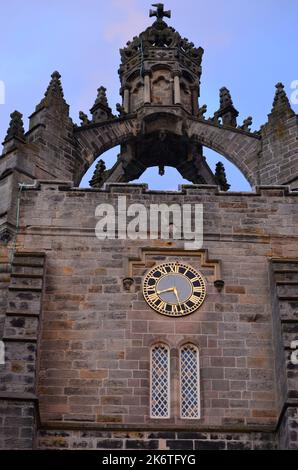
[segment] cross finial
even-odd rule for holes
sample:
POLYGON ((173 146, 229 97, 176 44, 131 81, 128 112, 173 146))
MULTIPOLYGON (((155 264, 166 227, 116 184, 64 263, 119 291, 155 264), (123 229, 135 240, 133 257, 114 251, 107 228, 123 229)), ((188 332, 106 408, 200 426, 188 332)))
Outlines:
POLYGON ((157 8, 157 10, 150 10, 150 12, 149 16, 152 17, 156 16, 158 22, 162 22, 164 17, 172 18, 171 17, 171 12, 170 10, 166 11, 164 9, 164 4, 160 3, 156 3, 158 4, 152 4, 152 6, 157 8))

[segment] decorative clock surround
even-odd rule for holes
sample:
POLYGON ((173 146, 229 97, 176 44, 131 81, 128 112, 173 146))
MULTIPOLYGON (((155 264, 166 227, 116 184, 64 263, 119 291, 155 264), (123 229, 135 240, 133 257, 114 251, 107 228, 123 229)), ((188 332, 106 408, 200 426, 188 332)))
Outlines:
POLYGON ((145 299, 149 306, 159 313, 167 316, 178 317, 189 315, 198 309, 204 301, 206 296, 206 284, 202 275, 191 266, 177 262, 170 262, 155 266, 146 274, 143 284, 143 294, 145 299))

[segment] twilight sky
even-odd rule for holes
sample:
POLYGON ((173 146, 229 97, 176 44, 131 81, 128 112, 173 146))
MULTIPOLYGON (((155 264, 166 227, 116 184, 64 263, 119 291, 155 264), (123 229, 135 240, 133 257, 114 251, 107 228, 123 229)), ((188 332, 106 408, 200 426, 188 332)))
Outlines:
MULTIPOLYGON (((107 86, 110 106, 115 110, 115 105, 119 100, 119 81, 117 70, 120 62, 119 48, 154 22, 148 16, 150 0, 12 0, 1 3, 0 53, 0 79, 5 85, 5 103, 0 105, 0 137, 3 142, 9 121, 9 114, 16 109, 23 113, 26 131, 28 127, 28 118, 44 94, 52 72, 57 69, 61 74, 65 97, 68 102, 72 119, 77 123, 79 110, 88 111, 94 103, 97 88, 101 85, 107 86)), ((282 81, 290 98, 292 92, 291 83, 298 78, 297 55, 298 0, 166 0, 164 8, 172 10, 172 18, 166 22, 197 45, 204 48, 202 81, 200 104, 208 104, 207 118, 219 108, 218 92, 223 85, 230 89, 235 106, 240 112, 239 123, 250 114, 254 117, 253 130, 257 130, 266 120, 271 108, 277 82, 282 81)), ((165 177, 159 177, 157 168, 151 168, 142 175, 139 182, 147 182, 152 189, 175 189, 184 181, 175 169, 167 169, 165 177)), ((218 154, 205 148, 205 154, 212 170, 218 160, 223 161, 233 190, 249 190, 249 185, 237 169, 218 154)), ((119 148, 114 148, 102 156, 109 168, 115 161, 119 148)), ((87 186, 93 172, 92 167, 83 179, 82 186, 87 186)), ((292 104, 294 111, 298 114, 298 104, 292 104)))

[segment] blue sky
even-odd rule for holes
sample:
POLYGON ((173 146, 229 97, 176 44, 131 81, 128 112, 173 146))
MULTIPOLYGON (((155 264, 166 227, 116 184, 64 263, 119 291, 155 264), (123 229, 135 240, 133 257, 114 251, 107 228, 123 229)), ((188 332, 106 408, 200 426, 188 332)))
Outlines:
MULTIPOLYGON (((6 91, 5 104, 0 105, 0 134, 3 142, 9 121, 9 114, 16 109, 23 113, 26 131, 28 127, 28 117, 44 94, 52 72, 56 69, 61 73, 65 97, 70 106, 71 118, 77 123, 79 109, 88 112, 95 100, 97 88, 101 85, 107 86, 110 106, 114 109, 119 99, 119 81, 117 70, 120 62, 119 48, 153 22, 148 16, 150 2, 146 0, 25 0, 12 0, 1 3, 0 53, 0 80, 5 83, 6 91)), ((207 117, 218 109, 218 91, 223 85, 230 89, 235 107, 240 111, 239 122, 251 114, 254 118, 253 129, 258 129, 266 120, 271 109, 276 83, 282 80, 289 96, 292 81, 298 80, 297 59, 297 34, 298 4, 297 0, 174 0, 166 0, 165 7, 172 10, 172 17, 168 22, 184 36, 205 49, 202 78, 200 103, 208 105, 207 117)), ((144 173, 139 182, 147 182, 151 188, 176 189, 183 181, 175 169, 168 169, 164 177, 159 177, 157 169, 153 168, 144 173)), ((234 190, 248 190, 249 186, 237 169, 207 148, 205 154, 211 167, 220 159, 225 163, 229 180, 234 190)), ((102 156, 109 168, 114 162, 119 149, 111 150, 102 156)), ((86 187, 94 169, 90 169, 82 184, 86 187)), ((293 109, 298 113, 298 105, 293 105, 293 109)))

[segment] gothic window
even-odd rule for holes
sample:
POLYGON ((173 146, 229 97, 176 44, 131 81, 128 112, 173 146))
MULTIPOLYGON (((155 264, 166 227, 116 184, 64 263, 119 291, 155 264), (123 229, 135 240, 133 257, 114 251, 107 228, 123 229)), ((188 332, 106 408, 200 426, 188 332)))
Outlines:
POLYGON ((191 344, 186 344, 180 348, 180 408, 181 418, 192 419, 196 419, 200 418, 200 412, 199 373, 199 353, 198 348, 191 344))
POLYGON ((170 412, 170 358, 168 345, 163 344, 156 344, 151 348, 151 352, 150 393, 150 412, 151 418, 169 418, 170 412))

